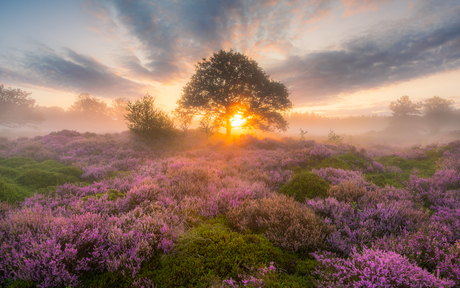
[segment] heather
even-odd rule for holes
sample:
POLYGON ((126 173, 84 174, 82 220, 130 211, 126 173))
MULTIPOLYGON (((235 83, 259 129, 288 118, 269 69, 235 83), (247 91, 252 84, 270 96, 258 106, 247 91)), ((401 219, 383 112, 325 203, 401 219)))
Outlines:
POLYGON ((0 142, 0 195, 9 195, 0 202, 0 280, 2 287, 322 287, 416 287, 452 287, 460 285, 460 172, 458 168, 459 142, 406 148, 382 146, 358 147, 341 144, 328 144, 290 139, 259 139, 251 135, 236 137, 231 141, 208 142, 206 138, 192 140, 183 135, 171 142, 143 141, 129 133, 99 135, 65 130, 44 136, 0 142))

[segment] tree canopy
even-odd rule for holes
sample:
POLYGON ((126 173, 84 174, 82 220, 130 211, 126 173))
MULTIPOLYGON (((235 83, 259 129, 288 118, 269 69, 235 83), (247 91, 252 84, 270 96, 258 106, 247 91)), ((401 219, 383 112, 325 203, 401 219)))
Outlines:
POLYGON ((35 107, 35 100, 30 97, 31 93, 23 91, 19 89, 6 88, 2 85, 0 85, 0 125, 12 128, 17 128, 29 123, 39 123, 44 121, 44 117, 34 109, 35 107))
POLYGON ((409 96, 405 95, 396 100, 396 102, 391 102, 390 106, 389 107, 392 112, 393 117, 404 117, 408 116, 417 115, 421 113, 419 109, 421 105, 413 102, 409 99, 409 96))
POLYGON ((238 52, 220 50, 208 59, 204 58, 196 64, 196 71, 189 81, 183 88, 182 97, 177 101, 178 106, 176 110, 177 116, 186 114, 199 115, 211 118, 214 126, 226 128, 227 136, 231 135, 232 121, 238 113, 242 121, 240 127, 245 129, 250 128, 259 129, 265 131, 274 131, 272 130, 286 131, 288 124, 281 113, 292 109, 292 103, 288 98, 289 94, 286 87, 281 83, 270 79, 268 75, 261 69, 255 61, 238 52))

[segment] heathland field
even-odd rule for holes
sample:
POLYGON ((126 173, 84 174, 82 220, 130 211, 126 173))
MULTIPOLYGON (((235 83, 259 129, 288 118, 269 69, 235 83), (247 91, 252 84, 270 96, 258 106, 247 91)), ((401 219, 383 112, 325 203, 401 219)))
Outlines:
POLYGON ((0 139, 0 287, 355 287, 460 287, 460 141, 402 148, 385 145, 354 146, 342 144, 324 144, 319 141, 258 139, 250 135, 235 137, 232 141, 204 142, 180 139, 173 142, 145 142, 128 133, 102 135, 63 130, 44 136, 12 140, 0 139))

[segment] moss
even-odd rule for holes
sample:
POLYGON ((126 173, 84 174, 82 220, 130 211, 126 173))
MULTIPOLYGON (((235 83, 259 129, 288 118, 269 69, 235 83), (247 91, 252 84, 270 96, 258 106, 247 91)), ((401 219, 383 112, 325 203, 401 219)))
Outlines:
POLYGON ((331 158, 329 158, 323 159, 319 165, 318 164, 317 169, 330 167, 338 169, 347 170, 352 170, 352 168, 350 164, 343 160, 335 157, 331 158))
POLYGON ((202 226, 188 231, 180 240, 172 252, 161 261, 161 266, 154 279, 157 287, 208 287, 212 283, 231 278, 236 279, 238 275, 250 271, 251 267, 268 266, 273 261, 284 268, 293 258, 293 256, 272 245, 267 239, 260 235, 250 234, 243 235, 232 231, 224 225, 226 221, 221 219, 213 220, 202 226))
POLYGON ((385 172, 387 173, 380 173, 374 174, 376 173, 365 174, 365 180, 373 183, 378 186, 383 187, 389 185, 387 186, 392 186, 396 188, 404 188, 404 182, 409 180, 410 175, 411 174, 407 173, 385 172))
POLYGON ((279 192, 288 196, 292 196, 296 201, 303 202, 307 198, 312 199, 318 197, 324 197, 327 195, 327 191, 329 187, 329 184, 317 174, 310 172, 301 172, 293 176, 289 182, 280 188, 279 192))
POLYGON ((424 153, 428 156, 422 159, 413 159, 409 160, 398 156, 389 156, 377 157, 375 160, 386 166, 396 166, 400 168, 403 172, 403 176, 404 180, 408 180, 413 169, 418 170, 419 176, 423 178, 428 178, 433 176, 436 171, 438 167, 437 162, 439 159, 439 154, 435 151, 428 150, 424 153))
POLYGON ((82 287, 95 288, 126 288, 133 287, 133 279, 130 277, 126 277, 119 273, 114 273, 106 271, 107 272, 95 272, 85 273, 81 279, 82 283, 82 287))
POLYGON ((371 163, 370 164, 370 159, 364 159, 363 157, 359 157, 358 155, 350 153, 348 153, 337 157, 339 159, 346 162, 353 170, 358 170, 356 169, 362 170, 367 168, 371 163))
POLYGON ((111 201, 115 201, 119 198, 121 198, 125 196, 125 193, 119 192, 120 191, 113 189, 111 189, 104 193, 98 193, 96 194, 83 197, 82 196, 82 200, 85 202, 89 199, 91 198, 96 199, 100 199, 105 195, 107 194, 107 200, 111 201))

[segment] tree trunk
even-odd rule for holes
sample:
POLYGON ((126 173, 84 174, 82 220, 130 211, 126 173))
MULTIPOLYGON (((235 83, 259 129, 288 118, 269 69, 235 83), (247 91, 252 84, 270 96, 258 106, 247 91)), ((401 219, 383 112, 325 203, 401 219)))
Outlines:
POLYGON ((229 116, 226 120, 226 133, 227 137, 230 137, 231 135, 231 130, 232 128, 230 119, 229 116))

